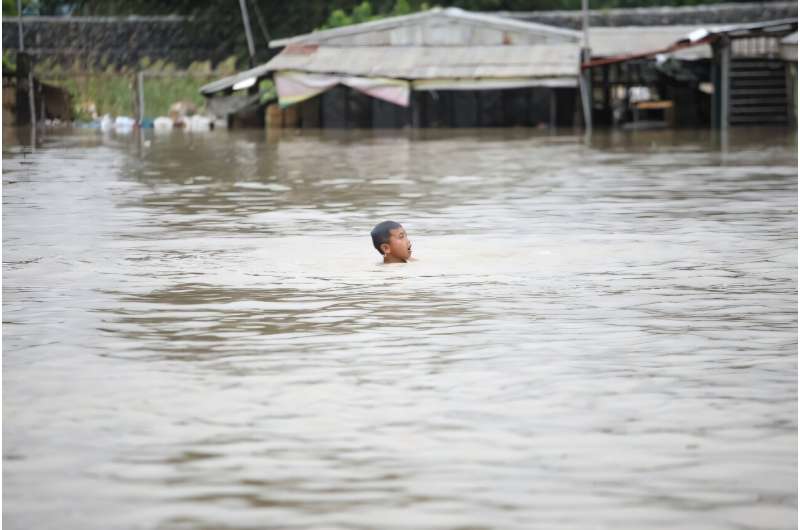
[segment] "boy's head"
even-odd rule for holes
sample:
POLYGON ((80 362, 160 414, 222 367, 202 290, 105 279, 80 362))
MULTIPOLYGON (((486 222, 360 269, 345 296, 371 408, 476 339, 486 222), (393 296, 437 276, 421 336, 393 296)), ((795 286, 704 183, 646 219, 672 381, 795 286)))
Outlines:
POLYGON ((383 255, 385 263, 405 262, 411 257, 411 243, 407 236, 405 229, 400 224, 393 221, 384 221, 375 226, 371 232, 373 244, 377 251, 383 255))

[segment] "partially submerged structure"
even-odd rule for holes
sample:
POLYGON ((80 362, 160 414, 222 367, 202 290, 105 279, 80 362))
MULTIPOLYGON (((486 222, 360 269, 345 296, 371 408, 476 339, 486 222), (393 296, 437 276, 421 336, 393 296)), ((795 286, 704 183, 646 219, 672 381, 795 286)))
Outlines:
POLYGON ((35 76, 29 76, 31 69, 31 56, 24 53, 18 53, 16 68, 3 64, 2 72, 3 82, 3 126, 17 125, 21 126, 46 120, 54 120, 67 121, 72 118, 72 108, 70 95, 66 89, 43 82, 35 76), (29 86, 31 80, 33 84, 29 86))
POLYGON ((229 94, 237 85, 252 84, 267 76, 274 77, 281 107, 298 105, 292 125, 304 127, 448 127, 570 125, 576 121, 576 95, 581 37, 579 32, 482 14, 469 13, 456 8, 437 9, 324 31, 271 42, 270 46, 284 49, 266 64, 202 87, 201 91, 213 102, 216 96, 229 94))
MULTIPOLYGON (((796 84, 796 35, 793 47, 791 34, 797 31, 797 18, 690 29, 686 27, 635 28, 642 33, 642 43, 649 45, 649 49, 633 51, 625 50, 625 45, 609 46, 614 39, 598 39, 607 46, 594 52, 592 60, 582 66, 592 71, 594 112, 603 124, 617 121, 616 109, 650 110, 665 111, 672 125, 710 125, 717 128, 739 125, 788 125, 796 120, 796 97, 788 97, 796 84), (630 86, 646 88, 650 96, 644 101, 630 102, 630 86), (672 29, 674 33, 669 43, 665 41, 672 29)), ((630 33, 616 28, 616 33, 630 33)))
POLYGON ((742 24, 637 26, 591 28, 585 44, 582 32, 488 14, 437 8, 429 11, 271 41, 270 47, 283 49, 270 62, 204 86, 201 91, 209 99, 209 108, 229 112, 258 100, 258 81, 268 77, 274 80, 280 105, 266 114, 271 125, 316 128, 387 127, 568 126, 583 122, 578 90, 580 70, 590 70, 592 122, 598 125, 725 126, 744 124, 796 124, 796 38, 797 18, 742 24), (591 47, 591 59, 580 64, 581 46, 591 47))

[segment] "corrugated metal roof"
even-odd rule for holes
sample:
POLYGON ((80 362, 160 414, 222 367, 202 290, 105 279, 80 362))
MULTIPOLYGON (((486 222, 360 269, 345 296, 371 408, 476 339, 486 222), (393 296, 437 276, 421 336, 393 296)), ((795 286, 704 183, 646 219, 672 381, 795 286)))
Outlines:
POLYGON ((575 45, 541 45, 537 46, 479 47, 474 46, 456 47, 329 47, 321 46, 311 53, 293 53, 289 47, 269 62, 268 66, 273 70, 298 70, 310 72, 325 72, 368 77, 389 77, 413 80, 448 77, 459 78, 508 77, 552 77, 577 75, 579 64, 579 47, 575 45))
MULTIPOLYGON (((665 48, 686 37, 693 31, 697 30, 698 26, 682 25, 678 26, 643 26, 621 27, 604 27, 590 28, 589 40, 593 57, 607 57, 630 54, 644 53, 649 51, 665 48)), ((708 45, 687 48, 672 54, 679 59, 692 60, 711 57, 711 49, 708 45)), ((710 32, 722 27, 706 27, 710 32)))
MULTIPOLYGON (((208 95, 231 88, 234 84, 251 77, 261 78, 278 69, 370 77, 388 77, 412 80, 434 79, 527 78, 557 78, 578 75, 579 32, 571 31, 448 8, 323 31, 277 41, 270 45, 290 45, 268 63, 227 78, 210 83, 201 88, 202 93, 208 95), (496 46, 476 45, 404 46, 370 45, 368 38, 364 45, 346 46, 320 46, 317 42, 329 39, 334 41, 348 35, 370 35, 390 28, 424 26, 433 16, 472 24, 483 24, 487 27, 529 31, 538 35, 548 33, 566 38, 566 42, 557 44, 509 45, 496 46)), ((685 39, 699 27, 683 25, 679 26, 639 26, 590 29, 590 42, 593 57, 610 57, 640 54, 667 48, 685 39)), ((796 20, 782 20, 753 24, 705 27, 710 33, 725 32, 733 35, 766 28, 784 31, 787 24, 796 28, 796 20)), ((710 47, 704 44, 671 52, 678 58, 691 60, 711 57, 710 47)), ((466 32, 467 37, 481 40, 481 34, 466 32)))
POLYGON ((219 92, 231 89, 235 84, 250 78, 262 78, 268 75, 273 70, 267 66, 270 63, 266 63, 253 68, 212 82, 202 86, 200 89, 201 94, 208 96, 219 92))
MULTIPOLYGON (((798 24, 797 19, 790 18, 747 24, 728 25, 714 28, 704 27, 697 28, 666 46, 658 46, 648 42, 649 50, 641 50, 638 45, 634 47, 628 44, 628 40, 624 41, 628 48, 626 52, 615 55, 609 52, 614 51, 610 46, 608 55, 596 53, 593 47, 593 56, 597 58, 583 64, 582 69, 657 56, 661 54, 674 54, 680 57, 682 53, 687 52, 694 48, 704 50, 707 54, 709 45, 723 38, 729 39, 735 55, 747 57, 772 57, 778 53, 779 39, 789 33, 797 30, 798 24), (755 39, 762 40, 764 46, 751 51, 746 39, 755 39), (641 51, 631 51, 637 49, 641 51)), ((621 28, 614 28, 615 31, 621 28)))
MULTIPOLYGON (((581 36, 580 32, 531 22, 525 22, 498 16, 468 12, 458 8, 435 8, 430 10, 409 15, 399 16, 332 29, 318 31, 289 38, 270 41, 270 47, 282 47, 294 44, 316 44, 369 45, 369 39, 363 42, 353 42, 353 38, 370 34, 381 34, 394 29, 408 27, 421 27, 432 21, 437 22, 452 22, 461 25, 534 35, 560 41, 578 41, 581 36)), ((376 41, 377 46, 395 43, 376 41)), ((466 41, 457 44, 471 44, 466 41)), ((416 41, 417 45, 424 44, 416 41)))
POLYGON ((497 78, 544 78, 577 77, 579 69, 579 47, 576 43, 563 45, 460 47, 335 47, 315 46, 289 47, 264 65, 209 84, 201 88, 202 93, 209 94, 228 89, 238 82, 251 77, 262 77, 273 71, 286 70, 370 77, 386 77, 411 80, 451 78, 468 79, 497 78))

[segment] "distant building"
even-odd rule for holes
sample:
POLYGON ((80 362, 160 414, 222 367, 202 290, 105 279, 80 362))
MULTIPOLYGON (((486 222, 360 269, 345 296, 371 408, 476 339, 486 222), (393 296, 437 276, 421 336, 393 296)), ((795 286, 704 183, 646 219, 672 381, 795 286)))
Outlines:
MULTIPOLYGON (((756 125, 796 125, 796 99, 797 17, 784 19, 739 24, 698 27, 677 26, 614 28, 598 28, 592 31, 592 61, 584 65, 592 72, 593 98, 593 113, 598 123, 611 125, 620 122, 620 111, 632 113, 634 120, 654 113, 666 118, 662 124, 676 126, 710 126, 715 128, 756 125), (649 93, 647 98, 632 101, 632 92, 644 89, 649 93), (631 46, 621 39, 622 35, 638 44, 631 46)), ((629 121, 630 116, 622 116, 622 122, 629 121)))
MULTIPOLYGON (((273 41, 269 45, 283 50, 266 64, 201 87, 211 109, 227 113, 258 100, 257 81, 270 76, 275 82, 279 104, 269 109, 267 121, 276 126, 337 128, 360 127, 406 127, 570 126, 584 123, 578 90, 581 67, 590 71, 592 122, 599 126, 644 126, 711 127, 759 124, 788 125, 796 122, 796 33, 797 27, 796 6, 779 2, 760 9, 757 4, 625 10, 610 10, 608 14, 592 12, 594 19, 627 22, 682 21, 697 12, 703 22, 719 20, 720 24, 640 25, 589 28, 590 60, 580 65, 583 32, 513 18, 449 8, 390 18, 273 41), (781 20, 762 20, 767 14, 791 14, 781 20), (737 23, 721 23, 735 18, 737 23)), ((551 20, 573 20, 575 13, 557 12, 551 20)))
POLYGON ((292 124, 303 127, 413 127, 560 126, 573 125, 577 118, 577 91, 581 34, 575 31, 450 8, 439 8, 420 13, 390 18, 273 41, 269 45, 284 49, 266 64, 205 86, 201 90, 207 97, 225 96, 238 87, 268 76, 274 78, 281 107, 297 106, 297 112, 290 113, 292 124))

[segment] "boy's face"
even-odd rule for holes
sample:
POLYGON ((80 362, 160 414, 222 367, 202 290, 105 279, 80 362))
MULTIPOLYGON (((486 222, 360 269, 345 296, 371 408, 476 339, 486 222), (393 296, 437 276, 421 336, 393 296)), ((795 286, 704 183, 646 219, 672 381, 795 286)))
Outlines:
POLYGON ((408 238, 405 229, 401 227, 390 230, 389 242, 381 245, 385 261, 405 262, 410 258, 412 243, 408 238))

